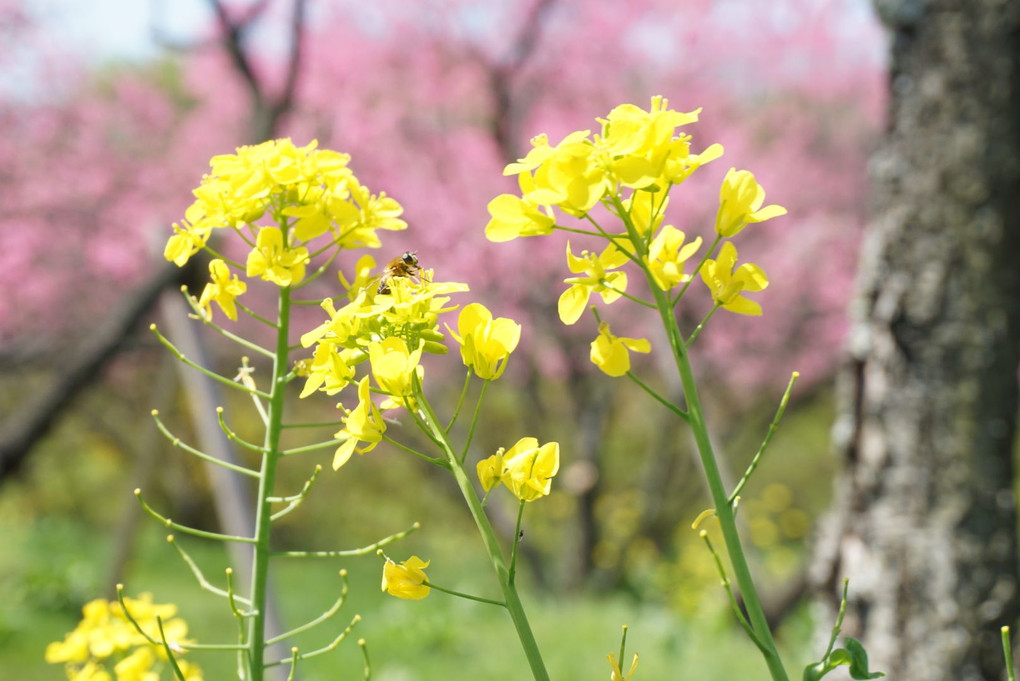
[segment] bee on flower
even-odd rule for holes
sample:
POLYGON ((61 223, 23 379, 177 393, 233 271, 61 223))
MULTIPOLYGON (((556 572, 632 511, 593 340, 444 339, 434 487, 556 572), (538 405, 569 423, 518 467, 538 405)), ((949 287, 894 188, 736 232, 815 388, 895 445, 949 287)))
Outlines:
POLYGON ((420 274, 422 271, 415 251, 405 251, 398 257, 391 260, 383 272, 378 285, 377 294, 387 294, 391 293, 390 286, 390 281, 397 277, 410 278, 420 274))

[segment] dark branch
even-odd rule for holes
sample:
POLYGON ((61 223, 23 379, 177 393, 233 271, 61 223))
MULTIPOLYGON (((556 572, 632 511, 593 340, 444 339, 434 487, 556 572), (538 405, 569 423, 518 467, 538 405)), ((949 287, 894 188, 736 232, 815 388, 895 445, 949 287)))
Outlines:
POLYGON ((195 267, 191 266, 181 269, 171 265, 165 265, 135 289, 111 313, 73 352, 62 364, 62 370, 50 388, 27 400, 19 411, 7 419, 0 428, 0 481, 17 471, 35 442, 47 433, 60 414, 81 392, 95 381, 106 364, 121 351, 131 332, 152 308, 160 293, 169 286, 183 283, 194 273, 195 267))

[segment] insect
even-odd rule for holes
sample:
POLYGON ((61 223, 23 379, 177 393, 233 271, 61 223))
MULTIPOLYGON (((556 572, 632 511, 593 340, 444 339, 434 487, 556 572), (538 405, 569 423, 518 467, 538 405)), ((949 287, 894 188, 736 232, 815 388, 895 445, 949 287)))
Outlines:
POLYGON ((398 257, 391 260, 383 272, 377 290, 377 294, 390 294, 389 281, 395 277, 411 277, 421 272, 421 268, 419 267, 416 252, 406 251, 398 257))

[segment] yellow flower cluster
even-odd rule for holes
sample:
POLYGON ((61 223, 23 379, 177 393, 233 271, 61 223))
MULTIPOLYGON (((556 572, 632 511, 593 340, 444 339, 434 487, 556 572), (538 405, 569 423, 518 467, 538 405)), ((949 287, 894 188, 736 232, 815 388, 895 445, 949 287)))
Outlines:
MULTIPOLYGON (((68 679, 75 681, 154 681, 159 678, 160 669, 169 667, 166 652, 162 645, 153 644, 140 633, 126 615, 119 602, 96 599, 83 607, 83 620, 60 642, 50 643, 45 652, 45 661, 55 664, 64 663, 68 679)), ((163 632, 186 681, 201 681, 202 673, 198 667, 180 659, 179 654, 186 643, 187 625, 181 618, 175 618, 176 606, 169 604, 154 604, 151 595, 143 594, 137 599, 125 598, 124 602, 132 618, 153 640, 161 641, 157 617, 162 621, 163 632)))
POLYGON ((677 133, 677 128, 697 121, 700 110, 683 113, 668 108, 668 101, 661 97, 653 97, 649 112, 629 103, 616 107, 602 120, 602 132, 593 136, 586 130, 571 133, 555 146, 551 146, 545 134, 532 138, 533 149, 522 159, 504 168, 504 175, 519 175, 521 196, 501 195, 488 204, 491 218, 486 228, 486 236, 493 241, 506 241, 521 236, 549 234, 554 228, 553 205, 569 215, 584 216, 601 201, 611 201, 623 188, 655 194, 682 182, 702 165, 722 156, 722 147, 715 143, 699 154, 690 153, 690 135, 677 133))
MULTIPOLYGON (((456 282, 433 282, 431 270, 420 270, 416 276, 393 276, 384 279, 385 287, 371 285, 380 279, 371 275, 375 262, 365 255, 356 265, 352 284, 348 284, 349 302, 338 309, 332 299, 323 300, 322 307, 329 319, 300 337, 304 348, 314 347, 312 360, 301 363, 298 372, 306 378, 301 398, 319 391, 334 396, 350 384, 358 385, 358 405, 350 410, 343 408, 343 428, 334 435, 342 442, 334 454, 333 467, 338 470, 355 453, 366 453, 382 441, 386 426, 381 410, 413 407, 415 383, 423 380, 423 368, 420 363, 422 353, 445 354, 444 334, 439 331, 439 315, 457 308, 449 304, 450 294, 468 291, 468 285, 456 282), (357 366, 368 360, 371 375, 358 376, 357 366), (373 391, 386 398, 377 406, 372 397, 373 391)), ((509 357, 520 341, 521 326, 511 319, 493 317, 490 311, 475 302, 461 309, 457 332, 449 331, 461 346, 462 359, 481 379, 492 380, 501 376, 509 357)))
POLYGON ((245 292, 246 285, 230 275, 229 266, 244 270, 246 278, 258 277, 284 288, 302 283, 311 255, 308 244, 326 235, 330 242, 317 243, 313 253, 335 248, 379 247, 378 230, 403 230, 407 225, 400 217, 403 207, 383 193, 375 195, 360 183, 348 166, 350 156, 329 150, 319 150, 315 141, 299 148, 288 138, 238 148, 234 154, 213 157, 210 170, 194 193, 195 201, 187 208, 183 222, 173 225, 174 234, 167 242, 163 256, 180 267, 206 246, 215 229, 233 229, 251 246, 244 267, 217 257, 210 265, 211 279, 198 302, 208 316, 211 302, 216 302, 230 319, 236 319, 235 298, 245 292))
MULTIPOLYGON (((379 410, 410 406, 415 378, 422 380, 423 370, 419 362, 423 352, 445 353, 444 337, 438 327, 438 315, 456 308, 449 305, 449 294, 469 290, 466 284, 451 282, 432 282, 430 271, 425 271, 419 278, 394 277, 387 281, 388 292, 382 293, 372 285, 360 288, 349 303, 338 309, 331 299, 324 300, 322 306, 330 319, 301 336, 301 345, 306 348, 314 346, 313 359, 301 368, 306 380, 300 397, 306 397, 319 390, 333 396, 350 383, 358 383, 358 405, 352 410, 345 410, 344 426, 335 436, 343 441, 335 453, 333 467, 338 470, 353 454, 369 452, 381 441, 386 426, 379 410), (388 397, 379 407, 372 401, 369 375, 357 378, 356 367, 367 360, 378 392, 388 397)), ((359 264, 356 282, 369 270, 368 263, 363 259, 359 264)))
MULTIPOLYGON (((719 243, 740 233, 747 224, 761 222, 787 213, 784 207, 764 204, 765 192, 749 171, 731 168, 723 180, 715 225, 716 239, 691 274, 684 268, 702 247, 701 236, 688 241, 685 233, 663 222, 671 188, 682 183, 703 165, 723 155, 722 145, 712 144, 698 154, 691 151, 691 136, 678 129, 698 120, 700 109, 683 113, 669 108, 666 98, 653 97, 648 111, 629 103, 616 107, 600 122, 601 132, 574 131, 553 146, 545 134, 534 137, 529 154, 504 168, 504 175, 517 175, 520 194, 502 194, 489 202, 490 219, 485 229, 488 240, 500 242, 522 237, 547 235, 560 228, 555 210, 586 221, 593 229, 562 228, 605 239, 608 243, 600 253, 585 251, 575 256, 567 244, 568 286, 559 299, 558 312, 564 324, 576 324, 588 305, 591 295, 598 292, 606 305, 627 296, 628 276, 620 268, 631 261, 645 273, 649 285, 665 294, 671 307, 698 273, 717 307, 743 315, 761 315, 761 306, 742 294, 763 290, 769 282, 761 267, 748 263, 737 265, 735 248, 727 240, 713 260, 719 243), (593 209, 599 206, 623 223, 626 231, 616 234, 602 227, 593 209)), ((599 336, 592 345, 591 360, 610 376, 624 375, 629 368, 629 350, 648 352, 647 340, 617 338, 601 326, 599 336)))
POLYGON ((487 492, 502 482, 520 501, 533 501, 550 493, 552 480, 558 472, 560 463, 559 446, 558 442, 550 442, 540 446, 537 439, 533 437, 523 437, 508 451, 501 449, 495 454, 479 462, 476 471, 483 488, 487 492))

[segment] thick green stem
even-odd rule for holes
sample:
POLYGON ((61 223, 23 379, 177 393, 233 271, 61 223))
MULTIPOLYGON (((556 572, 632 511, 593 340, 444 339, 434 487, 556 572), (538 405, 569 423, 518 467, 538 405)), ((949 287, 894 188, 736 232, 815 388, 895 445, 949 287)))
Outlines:
POLYGON ((248 638, 248 659, 251 681, 262 681, 264 674, 264 652, 266 645, 266 615, 270 554, 270 537, 272 510, 269 498, 273 493, 277 464, 282 454, 279 446, 282 422, 288 360, 288 344, 290 293, 289 288, 280 288, 277 333, 268 409, 268 417, 256 504, 257 508, 251 587, 251 602, 254 614, 251 619, 248 638))
POLYGON ((424 396, 420 393, 416 398, 423 418, 443 450, 455 478, 478 529, 503 593, 504 604, 510 615, 536 681, 549 681, 549 676, 515 586, 510 577, 509 569, 495 534, 472 484, 441 425, 424 396))
POLYGON ((689 359, 668 297, 651 282, 662 321, 668 336, 683 388, 689 422, 693 432, 711 496, 721 528, 734 574, 747 611, 751 626, 761 645, 761 650, 774 681, 789 681, 771 633, 742 548, 735 520, 733 508, 729 501, 709 436, 689 359))

